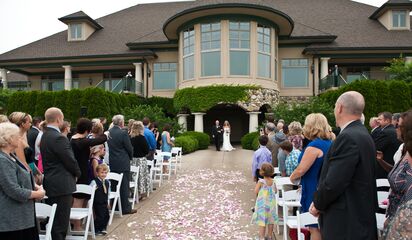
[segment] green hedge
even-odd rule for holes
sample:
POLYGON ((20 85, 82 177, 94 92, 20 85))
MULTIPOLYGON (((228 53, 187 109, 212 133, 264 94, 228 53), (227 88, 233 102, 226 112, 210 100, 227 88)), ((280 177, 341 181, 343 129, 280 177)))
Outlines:
POLYGON ((178 110, 186 109, 190 109, 191 112, 204 112, 208 110, 214 106, 220 103, 236 103, 239 101, 243 101, 248 100, 248 96, 247 91, 251 89, 257 89, 258 87, 250 85, 251 86, 240 86, 218 85, 212 85, 214 86, 201 87, 193 88, 195 87, 181 89, 176 91, 174 97, 174 108, 178 110))
POLYGON ((0 89, 0 113, 4 113, 3 114, 7 112, 8 104, 10 98, 14 93, 14 91, 6 89, 0 89))
POLYGON ((154 97, 147 98, 145 102, 145 104, 152 106, 157 106, 163 109, 164 113, 168 116, 174 116, 178 113, 177 112, 174 107, 173 102, 173 98, 169 98, 153 96, 154 97))
POLYGON ((185 154, 193 152, 197 150, 198 150, 199 146, 198 140, 196 138, 189 136, 180 136, 175 138, 175 146, 178 147, 182 147, 183 154, 185 154))
POLYGON ((207 149, 210 144, 210 139, 209 135, 205 133, 192 131, 188 131, 181 134, 180 136, 189 136, 194 138, 198 140, 199 148, 200 149, 207 149))
POLYGON ((257 140, 259 136, 259 132, 254 132, 244 135, 241 139, 241 144, 243 149, 245 149, 254 150, 254 146, 253 143, 256 138, 257 140))

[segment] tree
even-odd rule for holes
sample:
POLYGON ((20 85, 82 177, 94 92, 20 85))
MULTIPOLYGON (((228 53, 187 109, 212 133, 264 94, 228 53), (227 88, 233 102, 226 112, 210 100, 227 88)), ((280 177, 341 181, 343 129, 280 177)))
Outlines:
POLYGON ((392 75, 391 79, 401 80, 407 82, 412 82, 412 63, 410 63, 406 64, 404 59, 401 57, 402 58, 397 58, 393 59, 389 62, 391 66, 383 68, 385 71, 392 75))

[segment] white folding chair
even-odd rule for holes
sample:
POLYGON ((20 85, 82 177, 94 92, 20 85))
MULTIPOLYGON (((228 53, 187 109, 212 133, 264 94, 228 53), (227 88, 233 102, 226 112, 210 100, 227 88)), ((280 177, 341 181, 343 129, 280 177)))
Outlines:
POLYGON ((376 214, 376 218, 377 226, 378 236, 380 237, 384 229, 384 224, 386 220, 385 214, 379 213, 374 213, 376 214))
POLYGON ((149 197, 151 191, 152 193, 153 189, 153 184, 154 168, 154 161, 152 160, 146 160, 146 163, 149 169, 150 169, 149 172, 149 176, 150 180, 149 185, 149 189, 147 193, 147 197, 149 197))
POLYGON ((139 202, 138 189, 138 185, 139 173, 140 167, 138 166, 131 166, 130 172, 132 173, 134 180, 132 181, 130 181, 129 185, 130 189, 133 189, 132 209, 134 209, 134 205, 139 202))
POLYGON ((281 174, 280 170, 279 172, 279 167, 275 167, 274 169, 274 173, 276 176, 280 176, 281 174))
POLYGON ((160 149, 156 149, 155 154, 155 155, 159 155, 162 151, 160 149))
MULTIPOLYGON (((380 190, 378 191, 377 192, 377 196, 378 200, 379 208, 386 209, 387 207, 387 205, 381 203, 386 199, 388 199, 389 193, 389 191, 384 191, 380 190)), ((377 188, 382 187, 390 187, 390 185, 388 179, 382 178, 384 179, 376 179, 376 182, 377 188)))
POLYGON ((173 147, 172 150, 172 154, 174 150, 176 152, 177 152, 176 158, 177 162, 178 168, 181 169, 182 157, 182 147, 173 147))
POLYGON ((298 240, 305 240, 305 236, 304 235, 301 231, 301 228, 305 228, 306 225, 317 224, 318 224, 318 218, 315 217, 308 212, 300 214, 300 212, 298 209, 296 212, 296 218, 288 218, 287 222, 287 226, 290 228, 297 229, 298 240))
MULTIPOLYGON (((39 238, 42 240, 50 240, 52 239, 51 234, 51 232, 55 215, 57 204, 53 204, 52 206, 42 203, 36 203, 38 202, 35 203, 36 217, 39 218, 44 219, 48 217, 49 219, 47 224, 46 225, 46 230, 44 236, 43 234, 39 234, 39 238)), ((39 231, 40 233, 40 228, 39 231)))
POLYGON ((109 201, 113 199, 113 203, 111 207, 110 213, 109 226, 112 223, 115 211, 117 213, 122 217, 122 209, 120 195, 120 191, 123 175, 123 173, 119 174, 117 173, 111 172, 107 175, 106 179, 113 181, 117 181, 116 191, 115 192, 111 191, 109 193, 109 201), (116 205, 118 205, 118 211, 114 210, 116 209, 116 205))
POLYGON ((377 187, 390 187, 390 185, 388 181, 389 180, 384 178, 382 179, 376 179, 376 183, 377 187))
POLYGON ((170 180, 172 169, 172 161, 171 163, 172 156, 171 152, 161 152, 159 155, 162 157, 163 161, 163 166, 166 166, 167 172, 167 174, 163 173, 163 176, 167 176, 168 178, 168 180, 170 180), (165 158, 166 157, 169 159, 165 160, 165 158))
POLYGON ((66 239, 72 240, 73 239, 82 239, 87 240, 89 234, 91 234, 93 239, 95 238, 95 233, 93 215, 93 205, 95 193, 96 186, 92 186, 83 184, 77 184, 76 187, 76 192, 74 193, 81 193, 90 195, 90 198, 87 203, 87 208, 71 208, 70 216, 70 220, 86 220, 85 230, 80 232, 78 231, 74 231, 70 230, 68 236, 66 236, 66 239), (83 234, 83 236, 79 236, 78 234, 83 234), (91 233, 89 233, 89 227, 91 231, 91 233))
POLYGON ((288 191, 283 191, 281 201, 277 205, 282 207, 283 215, 283 235, 285 240, 287 240, 287 223, 289 219, 293 219, 295 217, 290 217, 288 216, 288 212, 290 207, 299 207, 301 206, 300 201, 300 195, 297 190, 292 190, 288 191))
POLYGON ((159 153, 158 155, 155 155, 156 164, 154 165, 152 169, 153 169, 153 183, 159 183, 159 187, 161 186, 163 179, 163 155, 162 157, 159 153))
MULTIPOLYGON (((281 193, 283 197, 283 195, 284 187, 290 185, 288 186, 293 185, 289 177, 277 177, 273 180, 275 180, 276 187, 277 189, 277 193, 275 194, 276 200, 277 205, 283 208, 282 202, 283 200, 280 196, 281 193)), ((280 229, 279 227, 280 225, 284 225, 284 220, 279 218, 279 220, 277 226, 276 226, 278 235, 280 233, 280 229)), ((275 210, 277 215, 278 217, 279 215, 279 210, 277 206, 275 210)))
POLYGON ((175 175, 177 174, 177 170, 179 166, 179 159, 178 161, 179 155, 179 150, 177 148, 173 147, 171 151, 171 153, 172 157, 168 160, 171 162, 171 166, 174 171, 175 175))

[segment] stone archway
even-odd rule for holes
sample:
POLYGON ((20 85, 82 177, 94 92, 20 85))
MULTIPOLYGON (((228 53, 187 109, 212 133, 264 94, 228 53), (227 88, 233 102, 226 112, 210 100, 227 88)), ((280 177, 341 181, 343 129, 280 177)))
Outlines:
POLYGON ((204 117, 204 132, 211 135, 211 129, 217 119, 222 126, 225 120, 229 121, 232 130, 231 135, 231 141, 235 143, 239 143, 242 136, 243 136, 249 132, 249 117, 246 111, 241 107, 235 104, 218 104, 207 111, 204 117))

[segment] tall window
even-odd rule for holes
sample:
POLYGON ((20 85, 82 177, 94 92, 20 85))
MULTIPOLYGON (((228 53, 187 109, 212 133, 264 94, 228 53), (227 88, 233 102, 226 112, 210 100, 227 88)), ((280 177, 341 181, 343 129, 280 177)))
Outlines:
POLYGON ((194 78, 194 57, 195 33, 194 28, 189 28, 183 32, 183 79, 185 80, 194 78))
POLYGON ((153 90, 164 90, 175 89, 176 87, 177 71, 177 64, 175 63, 156 63, 154 64, 153 77, 153 90))
POLYGON ((282 77, 283 87, 296 87, 294 88, 303 87, 308 87, 309 67, 308 59, 284 59, 281 61, 282 65, 282 77))
POLYGON ((250 75, 250 22, 232 22, 232 20, 229 24, 229 31, 230 53, 230 75, 250 75))
POLYGON ((82 24, 70 24, 70 36, 72 40, 82 39, 82 24))
POLYGON ((394 10, 392 11, 393 27, 396 28, 402 28, 406 27, 406 11, 400 10, 396 11, 394 10))
POLYGON ((262 25, 258 25, 257 31, 258 55, 258 77, 269 78, 271 78, 271 29, 268 27, 262 25))
POLYGON ((201 24, 201 76, 216 76, 220 75, 220 67, 221 65, 220 60, 221 32, 221 28, 220 23, 212 23, 210 24, 201 24))

